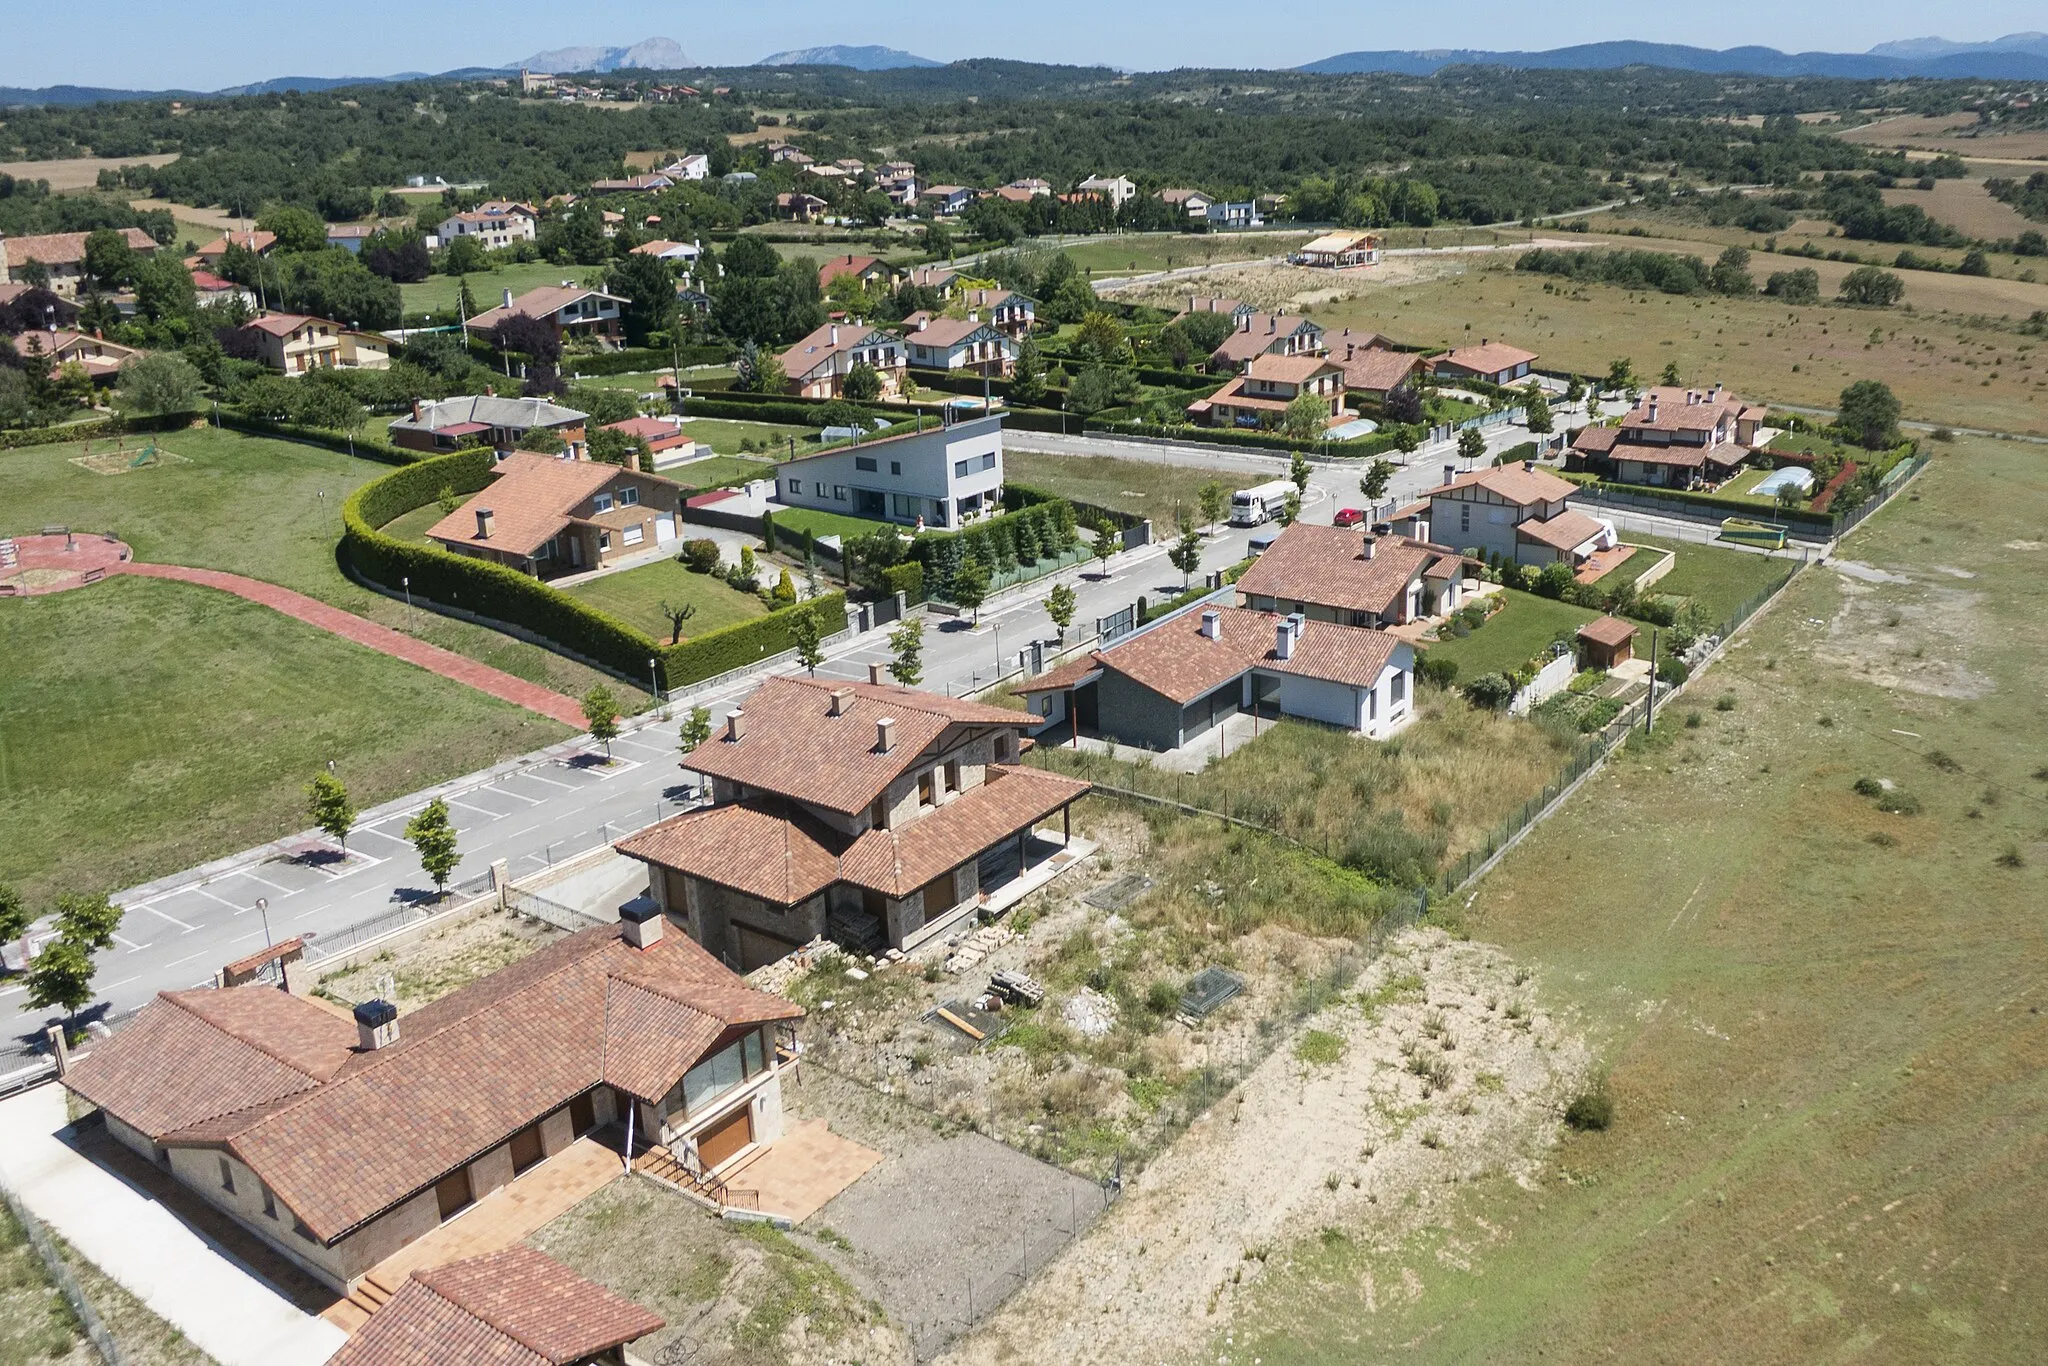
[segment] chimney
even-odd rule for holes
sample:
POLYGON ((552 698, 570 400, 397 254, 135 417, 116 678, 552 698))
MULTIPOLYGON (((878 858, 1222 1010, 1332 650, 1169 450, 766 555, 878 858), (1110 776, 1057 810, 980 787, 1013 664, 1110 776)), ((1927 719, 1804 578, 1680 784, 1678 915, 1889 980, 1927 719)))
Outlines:
POLYGON ((829 333, 829 344, 836 347, 839 343, 839 327, 834 323, 830 328, 829 333))
POLYGON ((1201 616, 1200 633, 1203 637, 1212 640, 1220 639, 1220 612, 1212 609, 1204 611, 1201 616))
POLYGON ((1293 639, 1298 642, 1304 629, 1306 618, 1302 612, 1297 611, 1289 615, 1288 621, 1293 639))
POLYGON ((372 1052, 396 1044, 401 1038, 396 1007, 380 999, 374 999, 352 1007, 358 1031, 358 1048, 364 1052, 372 1052))
POLYGON ((1291 620, 1283 618, 1276 623, 1274 653, 1276 659, 1283 661, 1291 659, 1294 643, 1294 632, 1291 620))
POLYGON ((1536 462, 1532 459, 1526 459, 1523 463, 1524 472, 1534 472, 1536 468, 1536 462))
POLYGON ((1377 537, 1369 533, 1363 537, 1362 546, 1362 558, 1370 562, 1376 556, 1377 537))
POLYGON ((725 739, 729 742, 736 742, 744 738, 746 731, 744 709, 736 708, 727 713, 727 732, 725 739))
POLYGON ((620 908, 620 919, 623 940, 635 948, 645 951, 662 939, 665 918, 660 908, 650 902, 637 902, 620 908))
POLYGON ((1268 321, 1268 334, 1271 335, 1277 333, 1277 316, 1269 316, 1268 321))
POLYGON ((488 508, 478 508, 475 513, 477 530, 476 538, 482 540, 488 540, 493 532, 494 516, 494 511, 488 508))
POLYGON ((415 424, 420 424, 423 420, 422 409, 422 401, 417 398, 412 401, 412 419, 415 424))
POLYGON ((509 309, 513 306, 514 298, 512 291, 508 287, 502 290, 502 307, 509 309))
POLYGON ((1353 343, 1347 341, 1346 346, 1345 358, 1347 362, 1352 360, 1355 347, 1353 343))
POLYGON ((840 688, 831 690, 829 715, 834 717, 841 716, 845 714, 853 696, 853 691, 848 688, 840 688))
POLYGON ((1647 420, 1651 425, 1658 422, 1658 399, 1653 395, 1648 399, 1647 420))
POLYGON ((1251 329, 1251 315, 1247 314, 1241 316, 1239 320, 1239 332, 1249 332, 1251 329))
POLYGON ((884 682, 884 666, 879 663, 870 663, 868 667, 868 681, 871 686, 881 686, 884 682))
POLYGON ((978 311, 970 311, 967 320, 971 323, 978 323, 978 311))
POLYGON ((921 333, 926 330, 930 319, 928 315, 919 317, 916 330, 921 333))
POLYGON ((876 748, 879 753, 887 754, 891 752, 893 747, 893 730, 896 723, 893 718, 879 718, 876 723, 876 748))
POLYGON ((1443 483, 1446 487, 1455 481, 1455 465, 1446 463, 1443 467, 1443 483))

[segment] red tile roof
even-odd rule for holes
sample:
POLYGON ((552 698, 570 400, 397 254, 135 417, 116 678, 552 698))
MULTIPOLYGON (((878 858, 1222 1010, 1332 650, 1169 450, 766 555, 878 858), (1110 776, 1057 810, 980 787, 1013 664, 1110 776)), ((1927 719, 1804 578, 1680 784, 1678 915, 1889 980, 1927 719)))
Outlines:
POLYGON ((1386 631, 1307 621, 1289 659, 1281 660, 1275 650, 1275 627, 1286 618, 1276 614, 1234 607, 1218 609, 1219 637, 1213 640, 1201 635, 1201 612, 1191 610, 1096 654, 1097 662, 1184 706, 1254 668, 1294 674, 1360 687, 1372 686, 1401 641, 1386 631))
POLYGON ((663 1327, 663 1319, 529 1247, 517 1247, 416 1272, 329 1361, 328 1366, 564 1366, 633 1341, 663 1327))
POLYGON ((1449 548, 1392 536, 1377 537, 1372 558, 1364 558, 1365 535, 1359 531, 1299 523, 1287 527, 1272 545, 1254 561, 1237 583, 1239 593, 1271 598, 1283 607, 1292 602, 1311 603, 1344 611, 1383 613, 1398 604, 1410 582, 1436 565, 1463 566, 1463 558, 1449 548))
POLYGON ((1745 401, 1720 390, 1702 390, 1671 386, 1657 386, 1644 391, 1630 411, 1623 415, 1620 426, 1625 430, 1695 431, 1710 432, 1725 419, 1730 425, 1730 435, 1736 420, 1750 410, 1745 401), (1649 417, 1654 406, 1656 421, 1649 417))
POLYGON ((1516 527, 1517 535, 1563 551, 1570 551, 1602 532, 1603 524, 1586 514, 1570 508, 1546 520, 1526 520, 1516 527))
POLYGON ((1601 454, 1609 452, 1614 448, 1619 436, 1619 428, 1604 426, 1587 426, 1576 433, 1571 443, 1571 448, 1582 453, 1601 454))
POLYGON ((245 325, 281 338, 287 337, 309 323, 322 323, 334 329, 336 333, 346 330, 341 323, 311 316, 285 313, 267 313, 250 321, 245 325))
POLYGON ((1630 642, 1638 633, 1638 627, 1615 616, 1603 616, 1580 626, 1577 632, 1578 637, 1594 643, 1614 647, 1630 642))
POLYGON ((522 556, 529 555, 561 532, 571 519, 571 511, 622 474, 620 467, 595 461, 562 459, 532 452, 516 452, 498 464, 491 483, 427 531, 429 539, 522 556), (493 513, 493 530, 488 538, 478 537, 477 510, 488 509, 493 513))
POLYGON ((256 252, 260 254, 268 251, 277 243, 275 234, 266 230, 252 229, 227 233, 199 248, 197 254, 202 257, 217 257, 224 254, 232 246, 256 252))
POLYGON ((1343 369, 1345 388, 1373 392, 1383 392, 1411 380, 1422 362, 1415 354, 1382 349, 1364 348, 1345 353, 1344 346, 1333 346, 1331 358, 1343 369))
POLYGON ((1294 334, 1315 327, 1308 320, 1290 315, 1251 314, 1244 315, 1243 324, 1211 352, 1211 360, 1241 366, 1255 357, 1284 347, 1287 339, 1294 334))
POLYGON ((858 277, 881 265, 887 274, 887 268, 878 257, 847 254, 834 258, 820 266, 818 272, 819 284, 821 288, 828 286, 843 274, 858 277))
POLYGON ((1503 343, 1488 341, 1479 346, 1456 348, 1434 359, 1433 364, 1452 364, 1474 375, 1489 376, 1534 363, 1538 358, 1537 354, 1503 343))
MULTIPOLYGON (((0 238, 0 262, 8 266, 21 266, 35 260, 47 266, 77 265, 83 262, 85 241, 91 233, 79 232, 0 238)), ((157 243, 140 228, 126 228, 121 230, 132 250, 152 255, 157 249, 157 243)))
POLYGON ((1526 506, 1566 499, 1576 490, 1577 486, 1548 471, 1526 469, 1519 463, 1473 471, 1459 476, 1450 483, 1428 490, 1428 496, 1438 496, 1450 491, 1474 487, 1484 488, 1519 506, 1526 506))

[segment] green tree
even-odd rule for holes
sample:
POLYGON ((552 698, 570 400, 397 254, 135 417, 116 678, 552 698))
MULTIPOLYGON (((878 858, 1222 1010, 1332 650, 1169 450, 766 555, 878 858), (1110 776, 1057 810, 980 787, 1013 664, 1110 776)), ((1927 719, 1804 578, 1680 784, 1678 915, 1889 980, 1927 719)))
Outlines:
POLYGON ((1044 601, 1044 607, 1062 642, 1065 634, 1073 622, 1078 603, 1076 593, 1070 585, 1062 583, 1055 586, 1047 595, 1044 601))
POLYGON ((1898 424, 1901 408, 1899 401, 1887 385, 1879 381, 1866 379, 1851 384, 1843 390, 1838 401, 1837 424, 1849 438, 1866 449, 1883 450, 1898 444, 1900 440, 1898 424))
POLYGON ((120 371, 119 389, 130 410, 140 414, 153 415, 192 412, 199 408, 203 382, 198 371, 180 355, 168 352, 142 354, 126 363, 120 371))
MULTIPOLYGON (((681 643, 682 624, 696 615, 697 605, 687 601, 673 605, 668 599, 662 599, 657 608, 671 626, 671 646, 681 643)), ((715 543, 713 559, 715 564, 715 543)))
POLYGON ((1421 445, 1421 433, 1418 427, 1410 425, 1399 425, 1394 429, 1393 438, 1396 449, 1405 455, 1413 454, 1421 445))
POLYGON ((674 326, 677 316, 677 301, 674 279, 666 262, 651 255, 629 253, 612 266, 606 278, 606 289, 628 301, 620 310, 620 320, 629 345, 646 347, 656 333, 665 333, 674 326))
POLYGON ((345 858, 347 837, 357 817, 357 809, 351 801, 345 786, 339 778, 328 772, 317 773, 307 789, 309 814, 315 827, 336 841, 345 858))
POLYGON ((60 936, 79 944, 90 953, 96 953, 112 946, 115 934, 124 917, 124 911, 111 903, 105 895, 68 893, 59 896, 56 903, 54 921, 60 936))
POLYGON ((1105 512, 1098 514, 1089 525, 1093 540, 1094 555, 1100 561, 1105 578, 1110 559, 1122 548, 1121 529, 1110 515, 1105 512))
POLYGON ((437 797, 431 801, 408 822, 404 829, 405 838, 414 846, 423 869, 433 881, 438 893, 443 893, 450 876, 461 860, 457 845, 457 832, 451 822, 446 801, 437 797))
POLYGON ((1764 294, 1785 303, 1799 305, 1811 305, 1820 303, 1820 288, 1818 272, 1811 268, 1800 268, 1792 270, 1772 273, 1767 279, 1764 294))
POLYGON ((956 604, 973 612, 975 626, 979 625, 979 613, 989 594, 991 585, 991 574, 989 569, 977 556, 969 555, 962 559, 952 576, 948 595, 956 604))
POLYGON ((26 1005, 32 1009, 61 1008, 67 1017, 74 1017, 92 998, 92 984, 96 969, 92 952, 83 945, 60 936, 42 945, 26 972, 26 1005))
POLYGON ((903 687, 915 687, 922 679, 922 649, 925 622, 921 616, 904 621, 887 639, 892 655, 889 670, 892 677, 903 687))
POLYGON ((593 686, 582 699, 581 707, 589 735, 604 744, 607 763, 611 757, 610 744, 620 734, 620 708, 614 695, 606 685, 600 683, 593 686))
POLYGON ((813 675, 825 658, 821 643, 821 627, 814 609, 807 606, 793 613, 790 622, 790 631, 799 662, 813 675))
POLYGON ((1457 444, 1458 455, 1467 462, 1476 461, 1484 456, 1486 448, 1486 439, 1477 427, 1468 427, 1460 433, 1457 444))
POLYGON ((1113 369, 1101 364, 1090 364, 1083 368, 1069 387, 1066 408, 1083 417, 1091 416, 1106 409, 1128 401, 1136 392, 1136 381, 1129 371, 1113 369))
POLYGON ((276 240, 275 250, 280 253, 309 253, 323 251, 326 247, 326 224, 318 215, 307 209, 287 205, 271 208, 257 218, 256 228, 275 234, 276 240))
MULTIPOLYGON (((1082 275, 1076 273, 1070 275, 1052 291, 1041 311, 1043 316, 1050 322, 1063 325, 1081 322, 1090 311, 1097 309, 1098 300, 1092 287, 1082 275)), ((1063 252, 1058 259, 1066 260, 1063 252)))
POLYGON ((1359 479, 1359 491, 1369 502, 1375 505, 1385 497, 1394 473, 1394 466, 1383 458, 1376 458, 1359 479))
POLYGON ((1124 359, 1126 340, 1124 329, 1114 317, 1100 310, 1086 312, 1080 323, 1075 336, 1076 345, 1094 356, 1097 360, 1106 364, 1114 364, 1124 359))
POLYGON ((854 402, 871 402, 880 398, 882 391, 881 377, 873 365, 865 360, 859 360, 850 368, 842 383, 843 397, 854 402))
POLYGON ((1327 398, 1305 390, 1289 402, 1282 416, 1281 431, 1293 440, 1308 441, 1319 439, 1327 428, 1330 418, 1327 398))
POLYGON ((1872 266, 1860 266, 1844 277, 1837 296, 1844 303, 1881 307, 1888 307, 1899 302, 1904 292, 1904 284, 1898 275, 1872 266))
POLYGON ((710 710, 704 706, 693 707, 679 727, 679 747, 681 752, 687 755, 709 740, 712 728, 710 710))
POLYGON ((1750 272, 1750 252, 1740 245, 1728 247, 1718 258, 1709 275, 1709 286, 1716 293, 1729 296, 1745 296, 1755 293, 1755 284, 1750 272))
POLYGON ((0 883, 0 948, 21 939, 35 919, 25 901, 13 886, 0 883))
POLYGON ((1191 581, 1192 575, 1199 567, 1202 553, 1202 537, 1198 530, 1190 528, 1181 535, 1168 552, 1169 562, 1183 573, 1183 589, 1187 589, 1191 581))
POLYGON ((1526 387, 1521 396, 1526 415, 1526 426, 1531 433, 1541 435, 1550 433, 1555 429, 1552 414, 1547 397, 1539 385, 1533 380, 1526 387))
POLYGON ((1197 494, 1197 502, 1203 526, 1214 526, 1223 519, 1226 500, 1224 490, 1219 482, 1212 479, 1203 484, 1197 494))
POLYGON ((1298 493, 1305 494, 1311 478, 1312 468, 1301 452, 1292 452, 1290 458, 1290 463, 1288 476, 1298 493))
POLYGON ((1535 591, 1541 596, 1560 600, 1575 582, 1574 572, 1570 564, 1562 561, 1552 561, 1542 567, 1537 576, 1535 591))
POLYGON ((1661 383, 1667 386, 1677 386, 1683 382, 1677 362, 1674 360, 1667 363, 1662 373, 1661 383))
POLYGON ((1586 385, 1575 372, 1570 376, 1564 397, 1568 408, 1576 407, 1586 396, 1586 385))
POLYGON ((1631 359, 1624 357, 1611 360, 1609 371, 1601 387, 1606 391, 1625 391, 1637 382, 1631 359))
POLYGON ((523 433, 516 444, 517 450, 550 455, 559 455, 567 449, 567 444, 560 432, 548 427, 533 427, 523 433))
POLYGON ((1289 492, 1284 499, 1280 519, 1283 526, 1291 526, 1299 520, 1302 507, 1302 494, 1298 490, 1289 492))
POLYGON ((1013 406, 1036 406, 1045 400, 1047 392, 1042 356, 1035 338, 1028 335, 1021 341, 1006 397, 1013 406))
POLYGON ((124 232, 113 229, 99 229, 87 235, 83 247, 83 266, 86 273, 102 288, 115 289, 127 283, 136 256, 124 232))

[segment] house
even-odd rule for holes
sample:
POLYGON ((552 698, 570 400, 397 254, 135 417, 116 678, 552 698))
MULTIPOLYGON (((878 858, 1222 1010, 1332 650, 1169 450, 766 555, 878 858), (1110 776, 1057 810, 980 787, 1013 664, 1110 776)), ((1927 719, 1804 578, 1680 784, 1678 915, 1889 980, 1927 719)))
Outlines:
POLYGON ((594 338, 615 343, 621 335, 620 308, 627 300, 593 287, 577 286, 565 281, 561 286, 542 286, 515 297, 509 288, 504 289, 501 304, 470 319, 466 325, 470 335, 486 339, 499 322, 518 314, 550 323, 559 339, 594 338))
POLYGON ((1383 631, 1227 606, 1205 606, 1176 613, 1017 687, 1042 731, 1072 715, 1082 730, 1154 751, 1171 751, 1196 741, 1240 711, 1308 719, 1382 740, 1407 724, 1413 717, 1413 648, 1409 643, 1383 631))
POLYGON ((1246 427, 1277 426, 1294 401, 1305 394, 1320 397, 1327 420, 1334 420, 1342 412, 1343 368, 1334 362, 1316 355, 1267 355, 1254 357, 1244 371, 1208 397, 1187 405, 1191 421, 1217 427, 1246 427))
POLYGON ((963 300, 969 309, 986 317, 991 324, 1006 335, 1018 339, 1029 333, 1035 322, 1035 301, 1015 291, 999 288, 975 288, 967 291, 963 300))
POLYGON ((970 312, 966 319, 920 317, 906 336, 910 364, 915 367, 1006 378, 1013 372, 1021 345, 992 322, 981 320, 978 312, 970 312))
POLYGON ((600 217, 602 235, 607 239, 615 238, 617 233, 626 220, 623 213, 611 210, 601 210, 600 217))
POLYGON ((923 189, 918 199, 935 214, 943 216, 957 215, 971 205, 976 195, 972 189, 955 185, 937 185, 923 189))
POLYGON ((1019 204, 1030 203, 1036 196, 1031 191, 1011 185, 1004 185, 990 192, 991 196, 1008 203, 1019 204))
POLYGON ((199 247, 194 254, 198 260, 209 267, 217 265, 230 248, 238 248, 262 256, 268 256, 276 249, 276 235, 265 230, 250 229, 229 232, 199 247))
POLYGON ((701 258, 701 245, 697 242, 679 242, 662 239, 655 239, 631 248, 633 254, 653 256, 665 261, 674 262, 692 263, 701 258))
POLYGON ((329 224, 326 234, 326 246, 339 247, 358 256, 367 240, 380 230, 376 224, 329 224))
POLYGON ((435 230, 436 239, 444 247, 461 237, 471 237, 488 250, 504 249, 518 242, 536 240, 536 222, 532 214, 509 209, 498 210, 480 208, 452 215, 442 221, 435 230))
POLYGON ((890 172, 885 170, 878 174, 876 186, 892 203, 907 209, 916 203, 921 190, 914 171, 890 172))
POLYGON ((797 1005, 751 988, 657 914, 576 932, 403 1017, 381 999, 354 1007, 354 1019, 269 985, 160 992, 129 1024, 65 1070, 63 1085, 103 1114, 109 1134, 321 1283, 347 1296, 376 1265, 602 1126, 634 1124, 639 1143, 662 1145, 683 1166, 712 1169, 781 1135, 779 1030, 803 1014, 797 1005))
POLYGON ((799 148, 787 143, 776 143, 768 149, 771 162, 779 164, 790 164, 799 168, 811 165, 814 159, 799 148))
POLYGON ((295 314, 271 313, 251 320, 240 331, 253 343, 257 359, 273 371, 289 377, 303 375, 317 369, 347 368, 381 370, 390 366, 389 342, 378 334, 359 331, 332 320, 295 314))
POLYGON ((661 171, 675 182, 688 181, 700 181, 708 178, 710 171, 708 154, 686 154, 677 158, 661 171))
POLYGON ((1402 385, 1412 385, 1422 367, 1421 357, 1413 353, 1393 350, 1384 345, 1384 339, 1374 335, 1367 341, 1349 340, 1349 329, 1340 337, 1326 337, 1332 360, 1344 370, 1344 390, 1383 400, 1389 390, 1402 385))
POLYGON ((794 458, 777 466, 777 498, 785 504, 928 528, 956 528, 974 518, 999 509, 1004 476, 1001 414, 949 421, 950 408, 934 422, 915 431, 794 458))
POLYGON ((838 182, 847 182, 853 179, 850 173, 831 163, 813 163, 800 168, 803 172, 819 179, 838 182))
POLYGON ((885 291, 893 287, 896 276, 895 269, 877 257, 848 254, 830 259, 818 268, 818 280, 821 291, 826 290, 836 280, 843 277, 852 277, 864 286, 879 287, 885 291))
POLYGON ((1610 670, 1630 660, 1633 656, 1632 644, 1639 628, 1625 620, 1610 615, 1598 618, 1581 626, 1576 633, 1580 668, 1610 670))
POLYGON ((1186 299, 1186 306, 1169 321, 1176 322, 1195 313, 1218 313, 1227 314, 1235 320, 1259 312, 1254 306, 1243 301, 1226 297, 1189 295, 1186 299))
POLYGON ((837 159, 831 164, 845 175, 857 177, 865 173, 866 167, 864 162, 857 158, 846 157, 837 159))
POLYGON ((503 454, 509 453, 533 429, 548 429, 560 435, 572 454, 579 454, 585 440, 586 414, 537 398, 502 398, 490 394, 414 402, 411 413, 394 418, 387 428, 393 444, 405 449, 441 454, 472 446, 488 446, 503 454))
POLYGON ((15 326, 39 324, 46 328, 69 327, 78 319, 79 308, 75 301, 29 285, 0 282, 0 319, 12 319, 15 326))
POLYGON ((118 344, 75 328, 29 328, 11 339, 17 352, 24 356, 39 355, 50 357, 53 368, 76 363, 95 385, 108 385, 117 381, 122 366, 128 361, 144 353, 139 349, 118 344))
POLYGON ((1644 392, 1615 427, 1586 427, 1573 438, 1572 452, 1579 463, 1601 470, 1620 483, 1687 488, 1717 486, 1735 473, 1760 445, 1759 431, 1768 416, 1767 410, 1729 394, 1718 385, 1708 390, 1659 385, 1644 392))
POLYGON ((1137 194, 1137 186, 1129 179, 1120 175, 1115 177, 1092 176, 1079 182, 1077 189, 1082 195, 1093 194, 1106 197, 1114 208, 1119 209, 1137 194))
MULTIPOLYGON (((8 237, 0 237, 0 284, 29 284, 33 265, 40 265, 47 276, 47 288, 63 298, 76 298, 84 272, 85 241, 91 234, 82 232, 8 237)), ((143 255, 155 255, 159 245, 139 227, 120 230, 132 250, 143 255)))
POLYGON ((1401 510, 1393 520, 1393 529, 1401 534, 1520 564, 1539 566, 1553 562, 1576 564, 1613 537, 1612 528, 1567 504, 1577 486, 1526 461, 1457 475, 1446 465, 1445 480, 1416 505, 1401 510))
POLYGON ((1259 212, 1257 201, 1228 202, 1218 201, 1207 204, 1203 215, 1210 227, 1221 229, 1244 229, 1262 227, 1265 221, 1259 212))
POLYGON ((683 766, 709 778, 714 805, 669 818, 614 844, 619 853, 649 864, 652 897, 712 954, 746 972, 823 935, 861 952, 916 948, 972 916, 1000 880, 1029 874, 1035 826, 1070 809, 1091 784, 1018 764, 1029 714, 881 683, 876 665, 868 682, 771 676, 728 716, 718 734, 683 757, 683 766))
POLYGON ((1299 247, 1289 258, 1294 265, 1315 268, 1345 269, 1376 264, 1381 258, 1382 239, 1375 233, 1346 231, 1324 234, 1299 247))
POLYGON ((498 461, 490 484, 428 530, 426 536, 453 553, 490 561, 541 578, 601 567, 625 556, 674 541, 684 496, 679 486, 658 476, 595 461, 516 451, 498 461))
POLYGON ((415 1271, 325 1364, 329 1366, 417 1366, 431 1362, 487 1362, 515 1366, 623 1366, 625 1346, 665 1326, 661 1318, 528 1246, 516 1245, 503 1250, 415 1271))
POLYGON ((906 286, 932 290, 942 299, 948 299, 959 286, 960 272, 949 266, 926 265, 913 267, 903 281, 906 286))
POLYGON ((656 460, 656 467, 677 463, 694 455, 697 442, 682 429, 682 419, 674 416, 664 417, 639 416, 604 425, 604 429, 621 432, 640 441, 650 456, 658 457, 676 450, 683 454, 677 459, 668 461, 656 460))
POLYGON ((595 194, 634 193, 652 193, 672 188, 675 182, 670 176, 660 172, 645 172, 621 178, 600 179, 591 183, 590 191, 595 194))
POLYGON ((880 164, 874 171, 879 178, 899 177, 915 177, 916 171, 915 163, 899 160, 892 160, 880 164))
POLYGON ((1476 379, 1499 385, 1507 385, 1528 376, 1538 355, 1506 344, 1483 340, 1479 346, 1456 348, 1426 361, 1426 366, 1441 379, 1476 379))
POLYGON ((1241 372, 1252 359, 1267 355, 1288 356, 1324 354, 1324 329, 1308 319, 1281 314, 1268 314, 1249 311, 1234 314, 1238 328, 1210 353, 1207 365, 1211 371, 1241 372))
POLYGON ((844 380, 855 365, 865 362, 879 374, 883 398, 899 394, 907 361, 903 340, 888 331, 855 321, 847 323, 827 322, 780 354, 779 358, 786 380, 787 392, 808 398, 844 398, 844 380))
POLYGON ((1464 578, 1478 569, 1474 562, 1445 546, 1353 528, 1347 529, 1298 522, 1284 529, 1272 545, 1249 566, 1236 584, 1238 605, 1258 611, 1305 615, 1310 620, 1354 626, 1393 627, 1444 615, 1460 606, 1464 578))
POLYGON ((816 196, 801 192, 787 192, 776 195, 776 205, 779 214, 791 220, 806 223, 813 221, 829 207, 826 201, 816 196))
POLYGON ((1206 218, 1209 207, 1217 201, 1198 190, 1182 188, 1169 188, 1158 191, 1156 197, 1170 207, 1181 209, 1189 219, 1201 220, 1206 218))

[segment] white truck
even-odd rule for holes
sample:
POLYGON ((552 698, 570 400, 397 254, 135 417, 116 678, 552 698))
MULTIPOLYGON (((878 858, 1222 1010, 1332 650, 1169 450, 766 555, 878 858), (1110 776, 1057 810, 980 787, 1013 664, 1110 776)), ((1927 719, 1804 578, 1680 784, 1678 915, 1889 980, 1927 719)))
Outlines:
POLYGON ((1233 494, 1229 521, 1232 526, 1257 526, 1273 519, 1283 510, 1287 497, 1297 491, 1291 480, 1277 479, 1250 488, 1242 489, 1233 494))

